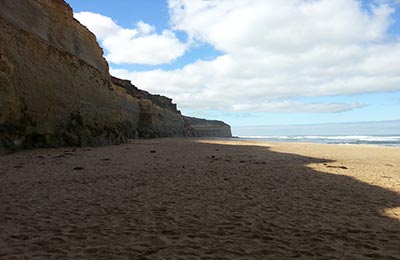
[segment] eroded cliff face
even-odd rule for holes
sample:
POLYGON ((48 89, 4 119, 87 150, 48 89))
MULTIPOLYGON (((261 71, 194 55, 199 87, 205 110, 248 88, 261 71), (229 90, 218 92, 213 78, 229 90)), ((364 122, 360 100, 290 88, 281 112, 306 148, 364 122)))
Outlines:
POLYGON ((147 138, 156 137, 167 137, 171 136, 178 137, 232 137, 231 129, 229 125, 221 121, 201 119, 182 115, 170 98, 158 95, 153 95, 144 90, 140 90, 129 81, 112 77, 113 86, 118 86, 124 89, 132 96, 139 99, 140 113, 138 128, 139 136, 147 138))
POLYGON ((229 125, 221 121, 215 120, 210 120, 202 119, 191 117, 184 116, 184 120, 187 126, 187 135, 195 137, 221 137, 228 138, 232 137, 231 128, 229 125))
MULTIPOLYGON (((100 70, 88 63, 80 57, 54 46, 36 35, 22 29, 0 16, 0 53, 1 57, 0 80, 1 111, 0 116, 0 138, 4 146, 14 149, 41 146, 84 145, 93 145, 119 143, 135 136, 135 130, 138 122, 139 104, 137 100, 128 100, 115 90, 112 86, 108 72, 100 70)), ((96 40, 88 37, 87 41, 96 40)))
POLYGON ((98 145, 113 144, 125 142, 130 138, 145 137, 190 136, 194 132, 169 98, 150 94, 135 87, 130 82, 110 77, 107 64, 102 55, 102 50, 97 43, 95 36, 77 21, 73 19, 71 8, 62 0, 1 0, 0 5, 0 146, 15 149, 39 147, 98 145))
POLYGON ((51 46, 69 53, 83 60, 97 69, 104 74, 108 74, 108 65, 103 56, 103 52, 97 43, 95 35, 73 18, 73 13, 71 7, 63 0, 1 0, 0 5, 0 16, 18 28, 27 32, 51 46))
POLYGON ((153 95, 136 87, 127 80, 123 80, 113 77, 112 78, 113 86, 122 88, 131 96, 139 100, 140 113, 137 128, 140 137, 146 138, 163 137, 181 137, 186 136, 184 119, 179 110, 177 110, 176 104, 172 104, 172 99, 158 95, 153 95))

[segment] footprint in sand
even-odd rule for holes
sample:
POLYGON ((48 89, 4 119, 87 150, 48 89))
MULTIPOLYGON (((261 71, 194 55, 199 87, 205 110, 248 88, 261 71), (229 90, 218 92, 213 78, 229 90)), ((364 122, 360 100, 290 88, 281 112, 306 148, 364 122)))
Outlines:
POLYGON ((66 157, 64 154, 60 154, 62 155, 58 155, 51 158, 53 159, 58 159, 66 157))
POLYGON ((347 167, 343 166, 337 166, 327 165, 327 168, 331 168, 342 169, 349 169, 347 167))

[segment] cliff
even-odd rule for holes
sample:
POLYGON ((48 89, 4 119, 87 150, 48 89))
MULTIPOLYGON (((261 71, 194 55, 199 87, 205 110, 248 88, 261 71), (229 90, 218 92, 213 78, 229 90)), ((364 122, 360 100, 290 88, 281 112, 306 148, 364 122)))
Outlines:
POLYGON ((138 124, 137 125, 137 130, 140 137, 148 138, 159 137, 182 137, 187 136, 185 129, 185 123, 181 114, 176 105, 172 103, 172 99, 158 95, 153 95, 132 85, 130 81, 112 77, 112 82, 115 87, 119 87, 123 89, 131 96, 137 99, 140 108, 138 124))
POLYGON ((0 16, 8 21, 18 28, 28 32, 49 45, 69 53, 83 60, 97 69, 104 74, 108 74, 108 65, 103 57, 103 53, 97 42, 94 34, 93 34, 73 18, 73 12, 69 5, 62 0, 1 0, 0 16))
POLYGON ((62 0, 1 0, 0 5, 0 145, 9 149, 16 149, 36 147, 73 146, 114 144, 125 142, 130 138, 147 137, 155 137, 192 136, 194 131, 169 98, 151 94, 135 87, 130 82, 110 77, 108 70, 108 65, 94 35, 73 18, 71 8, 62 0))
POLYGON ((231 128, 229 125, 221 121, 201 119, 197 118, 184 116, 184 119, 188 128, 189 133, 187 134, 196 137, 232 137, 231 128))

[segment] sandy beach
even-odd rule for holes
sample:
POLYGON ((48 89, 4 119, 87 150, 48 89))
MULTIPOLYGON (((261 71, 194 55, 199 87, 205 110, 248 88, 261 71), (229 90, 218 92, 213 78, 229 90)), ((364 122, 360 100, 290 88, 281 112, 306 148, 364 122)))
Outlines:
POLYGON ((44 149, 26 151, 0 156, 0 259, 200 259, 204 260, 221 259, 400 259, 400 148, 366 146, 269 143, 215 140, 177 139, 154 139, 150 140, 134 140, 127 144, 109 147, 44 149))

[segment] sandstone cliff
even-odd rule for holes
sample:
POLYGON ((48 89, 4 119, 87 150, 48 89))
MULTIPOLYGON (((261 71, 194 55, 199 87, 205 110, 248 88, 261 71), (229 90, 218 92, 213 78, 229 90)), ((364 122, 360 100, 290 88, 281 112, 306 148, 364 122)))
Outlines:
POLYGON ((123 80, 113 77, 112 78, 113 86, 123 88, 127 93, 138 100, 140 109, 139 118, 137 129, 140 137, 150 138, 155 137, 180 137, 187 136, 185 129, 185 123, 180 111, 177 110, 176 104, 172 104, 172 99, 158 95, 152 95, 145 91, 139 89, 133 85, 127 80, 123 80))
POLYGON ((0 16, 7 20, 16 27, 27 32, 51 46, 69 53, 83 60, 104 74, 108 74, 108 65, 103 57, 103 53, 97 42, 94 34, 93 34, 73 18, 73 12, 69 5, 62 0, 2 0, 0 4, 0 16))
POLYGON ((72 146, 113 144, 125 142, 130 138, 147 137, 190 136, 195 132, 177 109, 169 98, 150 94, 135 87, 128 81, 111 78, 108 71, 108 65, 102 55, 102 50, 97 43, 95 36, 77 21, 73 19, 71 7, 62 0, 1 0, 0 5, 0 146, 15 149, 37 147, 72 145, 72 146))
POLYGON ((232 137, 231 128, 229 125, 221 121, 201 119, 197 118, 184 116, 184 119, 188 128, 187 132, 188 131, 187 135, 190 135, 196 137, 232 137))

